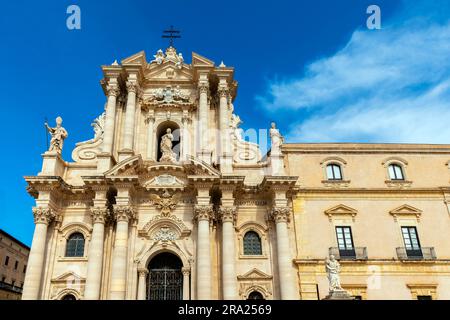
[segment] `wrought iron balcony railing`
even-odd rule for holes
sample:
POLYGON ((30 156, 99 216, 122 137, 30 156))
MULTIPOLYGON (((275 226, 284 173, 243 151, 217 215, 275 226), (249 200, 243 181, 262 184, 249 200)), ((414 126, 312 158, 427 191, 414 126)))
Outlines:
POLYGON ((344 250, 337 247, 333 247, 329 248, 329 255, 334 255, 336 259, 343 260, 366 260, 368 259, 367 252, 367 248, 365 247, 356 247, 352 249, 350 249, 344 250))
POLYGON ((396 248, 398 260, 436 260, 436 255, 434 247, 424 247, 417 249, 411 249, 403 247, 398 247, 400 248, 396 248))
POLYGON ((0 289, 4 289, 18 293, 22 293, 22 288, 15 286, 13 286, 10 284, 3 282, 0 281, 0 289))

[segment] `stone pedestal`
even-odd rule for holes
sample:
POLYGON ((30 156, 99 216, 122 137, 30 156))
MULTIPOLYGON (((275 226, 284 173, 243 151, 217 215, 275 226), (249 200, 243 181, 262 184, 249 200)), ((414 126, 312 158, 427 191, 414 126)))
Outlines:
POLYGON ((342 290, 338 290, 336 291, 330 292, 328 296, 327 296, 322 300, 352 300, 356 299, 347 292, 348 291, 342 290))
POLYGON ((120 162, 129 158, 133 156, 134 156, 134 151, 130 149, 124 149, 118 152, 118 161, 120 162))
POLYGON ((43 154, 42 155, 43 159, 43 163, 41 173, 40 171, 39 175, 52 176, 58 176, 62 177, 64 176, 65 164, 60 154, 56 152, 50 151, 48 151, 43 154))

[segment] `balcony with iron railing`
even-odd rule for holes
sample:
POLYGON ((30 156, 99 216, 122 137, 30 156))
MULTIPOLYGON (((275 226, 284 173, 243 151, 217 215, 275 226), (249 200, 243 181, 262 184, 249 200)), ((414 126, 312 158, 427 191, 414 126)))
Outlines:
POLYGON ((400 248, 396 248, 398 260, 436 260, 436 255, 434 247, 424 247, 417 249, 410 249, 403 247, 398 247, 400 248))
POLYGON ((356 247, 352 249, 350 249, 344 250, 337 247, 333 247, 329 248, 329 255, 334 255, 336 259, 341 260, 366 260, 368 259, 367 252, 367 248, 365 247, 356 247))
POLYGON ((14 286, 5 282, 1 282, 0 280, 0 289, 6 290, 17 293, 21 294, 22 292, 22 288, 20 287, 14 286))

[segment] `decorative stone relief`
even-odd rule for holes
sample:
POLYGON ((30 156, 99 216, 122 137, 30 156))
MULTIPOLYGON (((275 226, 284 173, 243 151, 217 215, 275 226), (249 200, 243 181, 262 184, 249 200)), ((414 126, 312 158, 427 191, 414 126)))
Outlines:
POLYGON ((209 221, 213 219, 213 206, 211 205, 196 205, 194 209, 194 219, 199 221, 204 220, 205 220, 209 221))
POLYGON ((175 209, 181 197, 181 194, 174 194, 172 197, 168 191, 169 190, 165 190, 161 196, 160 196, 156 194, 151 194, 150 197, 153 201, 153 202, 157 209, 161 210, 161 214, 164 218, 165 217, 169 216, 171 212, 175 209))
POLYGON ((75 148, 72 153, 72 158, 75 162, 90 161, 95 160, 97 156, 101 151, 100 147, 103 141, 104 134, 105 120, 106 115, 104 111, 99 117, 97 117, 91 125, 94 130, 94 138, 84 142, 77 143, 75 148))
POLYGON ((242 136, 242 130, 238 127, 243 123, 239 116, 232 114, 230 123, 232 146, 233 144, 234 154, 233 161, 236 163, 250 163, 255 164, 261 161, 262 157, 259 149, 259 145, 244 140, 242 136))
POLYGON ((56 213, 50 208, 39 207, 35 207, 31 210, 33 211, 34 219, 35 224, 40 223, 49 224, 56 217, 56 213))
POLYGON ((171 241, 175 241, 178 237, 177 233, 167 226, 161 226, 158 231, 155 232, 151 238, 156 241, 166 241, 164 242, 171 241))
POLYGON ((269 218, 273 220, 276 223, 280 222, 284 222, 288 223, 290 220, 291 208, 287 207, 273 207, 269 213, 269 218))

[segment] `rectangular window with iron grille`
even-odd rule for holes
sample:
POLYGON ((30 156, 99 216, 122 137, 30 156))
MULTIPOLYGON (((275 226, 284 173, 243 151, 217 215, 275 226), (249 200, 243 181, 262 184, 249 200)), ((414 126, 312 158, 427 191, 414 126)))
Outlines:
POLYGON ((341 258, 355 258, 356 256, 355 248, 354 247, 352 234, 351 227, 345 226, 339 226, 337 227, 336 228, 336 233, 338 246, 340 257, 341 258))

